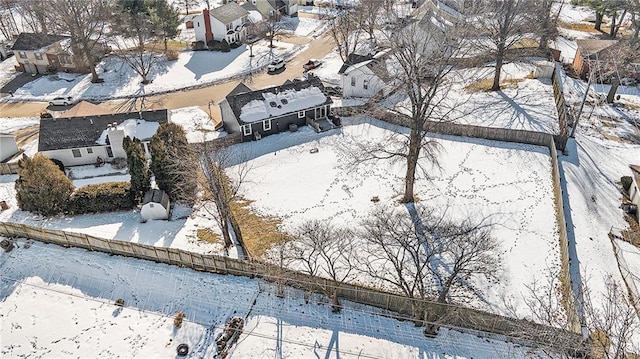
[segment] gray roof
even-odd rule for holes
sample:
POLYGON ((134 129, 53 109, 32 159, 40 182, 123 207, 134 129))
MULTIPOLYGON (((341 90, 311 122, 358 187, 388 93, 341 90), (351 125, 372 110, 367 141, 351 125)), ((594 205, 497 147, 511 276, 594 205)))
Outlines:
POLYGON ((151 189, 147 191, 143 197, 143 205, 152 202, 161 204, 164 208, 168 208, 169 204, 169 196, 163 191, 159 189, 151 189))
POLYGON ((22 32, 24 33, 20 33, 13 46, 12 49, 16 51, 32 51, 40 49, 65 39, 69 38, 68 36, 45 34, 41 33, 26 33, 22 32))
POLYGON ((577 39, 576 42, 577 47, 582 57, 589 57, 593 55, 597 54, 606 49, 616 44, 618 40, 612 40, 590 39, 577 39))
POLYGON ((347 59, 339 70, 337 74, 343 74, 349 67, 359 63, 373 59, 373 55, 361 55, 356 53, 353 53, 349 54, 347 59))
MULTIPOLYGON (((309 76, 309 80, 291 82, 293 81, 288 81, 281 85, 249 92, 237 93, 231 93, 227 95, 226 99, 238 122, 244 106, 251 101, 256 100, 264 100, 263 93, 271 93, 275 94, 279 92, 283 92, 292 89, 299 91, 306 88, 313 87, 317 87, 324 93, 324 87, 318 77, 313 76, 309 76)), ((330 97, 326 96, 325 104, 330 104, 333 102, 330 97)))
POLYGON ((45 151, 62 149, 81 148, 97 146, 97 142, 101 135, 108 125, 114 122, 121 123, 128 119, 136 119, 141 118, 149 122, 157 122, 161 124, 168 122, 168 110, 164 109, 162 110, 148 111, 77 117, 42 119, 40 121, 38 151, 45 151))
POLYGON ((216 8, 210 11, 211 16, 212 16, 224 24, 230 23, 235 20, 243 17, 248 15, 248 11, 241 6, 234 2, 230 2, 226 4, 216 8))
POLYGON ((242 82, 238 84, 227 96, 239 94, 253 91, 253 90, 246 85, 242 82))

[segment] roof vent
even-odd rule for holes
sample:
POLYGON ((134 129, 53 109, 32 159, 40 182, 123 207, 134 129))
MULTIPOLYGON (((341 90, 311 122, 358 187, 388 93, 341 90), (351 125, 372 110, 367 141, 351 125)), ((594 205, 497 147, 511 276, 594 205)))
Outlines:
POLYGON ((284 105, 288 104, 288 100, 283 98, 282 100, 281 98, 281 103, 284 105))
POLYGON ((275 101, 271 101, 270 104, 271 107, 276 107, 278 106, 275 101))
POLYGON ((93 119, 89 119, 91 125, 93 125, 94 124, 93 119))

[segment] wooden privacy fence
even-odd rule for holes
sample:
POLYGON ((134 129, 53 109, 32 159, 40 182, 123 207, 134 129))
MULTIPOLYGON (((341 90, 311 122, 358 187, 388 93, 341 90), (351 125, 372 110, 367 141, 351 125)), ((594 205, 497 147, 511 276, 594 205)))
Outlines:
MULTIPOLYGON (((560 243, 561 265, 560 279, 562 283, 563 302, 568 318, 571 330, 579 333, 581 320, 578 314, 577 305, 572 289, 569 265, 568 240, 559 168, 557 150, 562 150, 566 144, 566 137, 541 132, 488 127, 460 124, 448 122, 436 122, 426 121, 425 128, 430 132, 444 135, 459 136, 542 146, 547 147, 550 153, 552 168, 552 181, 554 196, 554 204, 560 243)), ((386 111, 376 112, 376 117, 384 121, 404 127, 410 127, 410 119, 404 116, 386 111)))
POLYGON ((572 355, 581 355, 584 351, 580 335, 570 331, 506 317, 465 307, 406 297, 372 288, 351 284, 341 283, 295 271, 258 261, 249 261, 214 255, 205 255, 172 248, 156 247, 148 245, 100 238, 84 234, 32 227, 27 225, 0 221, 0 235, 11 237, 21 237, 68 247, 75 247, 117 255, 139 258, 213 273, 228 274, 251 277, 259 277, 279 284, 291 286, 318 293, 325 294, 331 293, 335 290, 339 298, 392 311, 400 314, 410 321, 417 311, 423 314, 424 322, 462 330, 469 330, 475 334, 479 331, 505 340, 509 340, 529 346, 550 348, 572 355))
POLYGON ((568 124, 573 125, 573 121, 570 116, 564 95, 563 85, 561 77, 562 71, 561 63, 556 62, 552 76, 552 82, 554 94, 554 103, 555 101, 558 116, 558 120, 560 131, 560 138, 564 140, 564 143, 558 149, 564 150, 568 136, 568 124))

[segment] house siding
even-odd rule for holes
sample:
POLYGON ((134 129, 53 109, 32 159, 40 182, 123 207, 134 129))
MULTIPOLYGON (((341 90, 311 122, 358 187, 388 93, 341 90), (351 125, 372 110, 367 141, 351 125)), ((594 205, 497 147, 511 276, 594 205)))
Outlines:
POLYGON ((574 60, 572 64, 573 67, 580 77, 584 77, 589 70, 588 65, 584 60, 579 50, 580 49, 576 49, 574 60))
POLYGON ((93 164, 97 163, 98 157, 101 157, 106 163, 113 159, 109 158, 106 145, 99 146, 80 148, 74 148, 79 150, 81 155, 80 157, 74 157, 73 152, 74 149, 64 149, 45 151, 41 151, 42 154, 51 159, 60 160, 66 167, 93 164), (93 153, 88 153, 88 148, 91 148, 93 153))
POLYGON ((341 78, 341 86, 343 90, 343 96, 347 98, 352 97, 359 97, 370 98, 380 91, 384 91, 386 84, 367 67, 363 66, 362 68, 355 69, 347 74, 344 74, 341 78), (368 81, 367 89, 364 88, 365 81, 368 81), (355 86, 352 86, 352 80, 355 79, 355 86))
POLYGON ((298 112, 286 114, 282 116, 269 118, 259 121, 239 126, 240 133, 242 134, 242 142, 251 141, 255 139, 255 134, 258 133, 263 137, 277 133, 289 131, 289 126, 293 124, 297 125, 299 127, 306 125, 308 118, 315 119, 316 110, 325 107, 325 116, 319 116, 318 119, 326 118, 330 111, 330 105, 324 105, 311 108, 305 109, 305 114, 301 119, 298 115, 298 112), (264 130, 263 122, 268 120, 271 121, 271 126, 270 130, 264 130), (251 132, 249 135, 245 135, 244 126, 251 126, 251 132))
POLYGON ((26 73, 43 74, 48 72, 49 65, 53 67, 58 71, 68 71, 75 72, 77 67, 73 63, 73 57, 71 53, 62 49, 59 43, 50 46, 46 49, 40 49, 36 51, 30 51, 22 50, 16 51, 15 56, 17 61, 23 68, 26 73), (65 64, 61 64, 58 60, 58 54, 62 54, 61 53, 69 56, 71 63, 65 64), (27 58, 21 58, 20 53, 24 53, 27 58), (41 59, 37 58, 36 54, 41 54, 41 59))
POLYGON ((636 183, 635 177, 630 188, 629 192, 629 196, 632 203, 636 205, 637 210, 636 211, 636 220, 640 220, 640 183, 636 183))
MULTIPOLYGON (((212 23, 213 36, 214 40, 219 41, 226 39, 228 43, 232 43, 242 41, 246 38, 246 30, 243 26, 239 31, 232 34, 227 34, 226 24, 224 24, 217 19, 213 17, 211 17, 212 23)), ((234 30, 238 27, 242 27, 242 18, 238 18, 240 19, 233 20, 231 24, 231 29, 234 30)))
POLYGON ((0 138, 0 162, 5 160, 11 157, 17 153, 18 149, 15 137, 10 135, 8 136, 2 135, 0 138))

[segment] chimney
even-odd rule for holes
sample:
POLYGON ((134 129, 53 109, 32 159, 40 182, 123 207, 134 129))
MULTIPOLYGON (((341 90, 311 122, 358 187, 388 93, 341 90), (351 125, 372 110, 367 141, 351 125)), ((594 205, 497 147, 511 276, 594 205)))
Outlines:
POLYGON ((210 13, 209 9, 203 9, 203 13, 205 32, 205 38, 206 46, 211 41, 213 40, 213 35, 211 27, 210 13))

